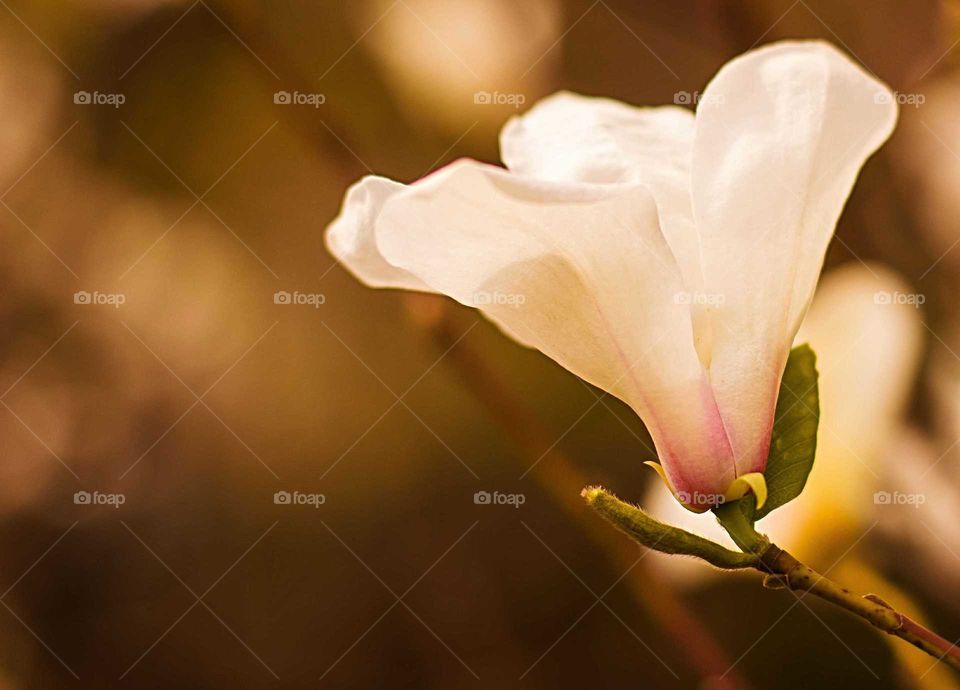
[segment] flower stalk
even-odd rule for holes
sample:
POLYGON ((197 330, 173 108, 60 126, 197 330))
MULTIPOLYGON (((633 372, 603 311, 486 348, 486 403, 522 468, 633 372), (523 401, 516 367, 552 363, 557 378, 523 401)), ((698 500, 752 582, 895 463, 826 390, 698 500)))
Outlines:
POLYGON ((589 487, 581 492, 586 502, 603 517, 640 544, 661 552, 695 556, 717 567, 727 569, 754 569, 765 574, 764 587, 771 589, 788 588, 796 592, 812 594, 861 618, 882 631, 900 638, 955 669, 960 670, 960 647, 895 609, 875 594, 857 595, 801 562, 754 529, 746 515, 736 503, 725 504, 714 511, 718 519, 743 552, 737 552, 676 527, 660 523, 635 506, 628 504, 601 488, 589 487))

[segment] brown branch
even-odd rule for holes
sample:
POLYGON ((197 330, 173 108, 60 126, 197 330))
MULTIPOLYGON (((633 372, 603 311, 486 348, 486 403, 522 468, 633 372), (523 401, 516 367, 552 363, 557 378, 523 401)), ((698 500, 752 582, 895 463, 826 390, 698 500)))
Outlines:
POLYGON ((875 594, 858 596, 802 563, 787 552, 773 544, 769 544, 760 557, 760 569, 769 572, 776 582, 793 590, 811 593, 858 616, 884 632, 899 637, 939 660, 960 671, 960 647, 900 612, 875 594))

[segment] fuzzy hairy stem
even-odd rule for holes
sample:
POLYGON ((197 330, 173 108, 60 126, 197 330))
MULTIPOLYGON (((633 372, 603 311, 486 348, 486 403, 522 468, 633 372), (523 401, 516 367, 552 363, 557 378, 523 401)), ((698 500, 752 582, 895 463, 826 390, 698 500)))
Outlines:
POLYGON ((649 548, 666 553, 694 556, 722 569, 739 569, 756 567, 760 561, 755 554, 737 552, 726 548, 714 542, 671 525, 660 522, 637 507, 626 503, 599 487, 587 487, 580 494, 604 518, 631 538, 649 548))

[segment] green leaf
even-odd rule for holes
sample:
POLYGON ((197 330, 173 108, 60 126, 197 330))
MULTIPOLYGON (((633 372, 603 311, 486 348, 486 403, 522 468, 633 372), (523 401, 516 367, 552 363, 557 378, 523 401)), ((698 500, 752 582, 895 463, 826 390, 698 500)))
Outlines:
POLYGON ((805 344, 794 348, 790 353, 781 382, 776 407, 769 454, 764 475, 767 483, 768 497, 763 507, 754 512, 753 520, 758 520, 800 495, 813 465, 816 447, 819 415, 818 373, 816 367, 816 357, 809 345, 805 344))

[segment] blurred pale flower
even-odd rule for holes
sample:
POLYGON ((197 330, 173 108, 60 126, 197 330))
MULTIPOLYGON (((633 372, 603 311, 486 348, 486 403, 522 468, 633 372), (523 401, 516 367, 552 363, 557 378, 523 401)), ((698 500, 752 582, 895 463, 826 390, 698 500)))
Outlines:
POLYGON ((960 392, 960 367, 953 344, 958 340, 957 324, 937 325, 936 337, 931 341, 931 354, 927 363, 926 383, 931 393, 931 433, 912 428, 903 432, 887 446, 881 488, 883 504, 878 507, 879 530, 898 548, 898 553, 911 548, 915 553, 915 560, 906 561, 907 565, 921 563, 924 567, 910 569, 926 585, 928 593, 955 612, 960 611, 960 570, 956 567, 960 556, 960 528, 955 517, 960 513, 960 392))
POLYGON ((0 36, 4 49, 0 56, 0 97, 4 105, 0 113, 0 148, 4 153, 0 166, 0 181, 3 190, 16 183, 26 170, 30 168, 61 133, 52 131, 57 125, 58 107, 57 98, 61 80, 47 53, 40 47, 25 41, 11 28, 0 28, 0 36))
POLYGON ((909 429, 900 434, 888 447, 881 491, 876 496, 884 501, 877 508, 878 531, 890 547, 884 562, 896 576, 913 576, 922 586, 931 603, 953 614, 960 612, 960 574, 957 566, 960 559, 960 533, 956 517, 960 512, 960 487, 957 480, 957 461, 944 446, 955 441, 941 439, 939 444, 916 429, 909 429))
POLYGON ((470 122, 481 121, 497 126, 504 121, 506 109, 543 94, 561 51, 557 44, 562 31, 562 11, 557 0, 527 0, 522 3, 506 0, 407 0, 399 4, 388 0, 377 0, 355 6, 357 34, 365 37, 361 45, 368 49, 384 71, 387 85, 397 93, 399 103, 418 119, 427 118, 459 135, 470 122))
POLYGON ((689 507, 703 511, 725 494, 737 478, 764 470, 779 380, 793 339, 814 289, 832 231, 861 166, 893 131, 897 107, 889 90, 832 47, 822 42, 788 42, 757 49, 726 64, 703 92, 697 114, 675 107, 641 109, 608 100, 559 93, 507 124, 500 141, 507 170, 464 159, 410 186, 371 176, 352 187, 326 237, 331 251, 367 285, 439 292, 480 310, 517 341, 538 349, 584 379, 626 401, 647 424, 672 490, 694 498, 689 507))

